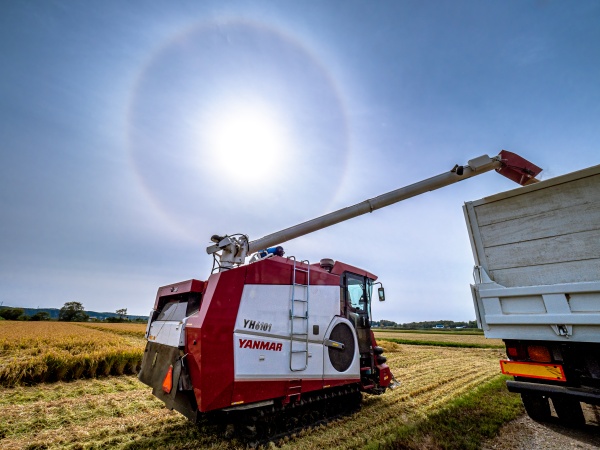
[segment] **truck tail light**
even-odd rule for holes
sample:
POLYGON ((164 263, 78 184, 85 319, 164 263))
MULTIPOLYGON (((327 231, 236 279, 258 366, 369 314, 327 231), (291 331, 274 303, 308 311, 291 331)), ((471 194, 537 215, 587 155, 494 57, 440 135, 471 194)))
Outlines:
POLYGON ((506 345, 507 356, 512 360, 526 360, 527 356, 526 352, 524 348, 521 344, 507 342, 506 345))
POLYGON ((529 345, 527 348, 529 357, 532 361, 541 362, 551 362, 552 360, 550 352, 548 348, 544 346, 538 345, 529 345))
POLYGON ((174 366, 170 365, 162 384, 162 389, 166 394, 170 394, 170 393, 172 389, 173 381, 173 367, 174 366))

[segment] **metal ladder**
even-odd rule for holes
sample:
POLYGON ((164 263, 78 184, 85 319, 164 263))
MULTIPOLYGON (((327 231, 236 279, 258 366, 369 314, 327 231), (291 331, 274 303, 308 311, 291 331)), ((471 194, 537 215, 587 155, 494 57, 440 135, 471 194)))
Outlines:
POLYGON ((290 338, 290 370, 294 372, 306 370, 308 363, 308 351, 309 325, 308 321, 309 313, 310 268, 308 260, 300 261, 300 264, 306 263, 306 269, 297 266, 298 263, 293 256, 288 259, 293 259, 291 303, 290 316, 291 327, 290 338), (306 273, 306 284, 297 283, 297 275, 299 272, 306 273), (302 355, 304 354, 303 363, 299 362, 302 355))

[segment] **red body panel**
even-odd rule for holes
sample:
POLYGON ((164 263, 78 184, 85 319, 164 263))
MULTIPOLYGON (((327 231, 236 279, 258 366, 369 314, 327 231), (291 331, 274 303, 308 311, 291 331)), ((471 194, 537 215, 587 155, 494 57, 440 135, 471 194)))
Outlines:
POLYGON ((231 406, 234 384, 233 343, 233 331, 244 285, 247 266, 243 266, 229 271, 211 275, 208 280, 200 309, 198 313, 190 317, 186 326, 186 350, 189 355, 187 361, 194 360, 189 366, 190 374, 199 410, 203 412, 231 406))
POLYGON ((377 366, 379 370, 379 384, 381 387, 385 387, 389 386, 391 382, 393 377, 392 376, 391 371, 387 365, 388 364, 382 364, 377 366))
POLYGON ((355 384, 359 382, 359 380, 355 379, 324 379, 323 383, 323 387, 326 388, 335 387, 350 384, 355 384))
MULTIPOLYGON (((247 266, 247 271, 246 284, 261 284, 288 285, 292 285, 293 269, 293 260, 276 256, 247 266)), ((310 265, 310 285, 339 285, 339 276, 331 274, 318 266, 310 265)), ((301 271, 297 271, 297 275, 296 283, 306 284, 306 272, 301 271)), ((305 269, 308 267, 306 263, 297 262, 295 267, 305 269)))
POLYGON ((360 275, 365 276, 373 280, 377 280, 377 276, 363 269, 347 264, 337 261, 332 268, 331 273, 337 275, 342 275, 346 271, 360 275))
POLYGON ((316 379, 274 380, 268 380, 239 381, 235 382, 233 399, 233 403, 239 404, 256 402, 268 399, 288 397, 300 394, 348 384, 355 384, 359 381, 355 379, 342 380, 344 379, 316 379))
POLYGON ((235 383, 233 403, 250 403, 275 398, 280 398, 305 392, 322 389, 323 385, 323 380, 255 380, 251 381, 239 381, 235 383))
POLYGON ((184 281, 161 287, 158 290, 157 295, 155 300, 154 309, 158 309, 160 298, 167 297, 172 295, 176 295, 189 292, 194 292, 201 293, 205 288, 206 282, 194 279, 190 280, 184 281))

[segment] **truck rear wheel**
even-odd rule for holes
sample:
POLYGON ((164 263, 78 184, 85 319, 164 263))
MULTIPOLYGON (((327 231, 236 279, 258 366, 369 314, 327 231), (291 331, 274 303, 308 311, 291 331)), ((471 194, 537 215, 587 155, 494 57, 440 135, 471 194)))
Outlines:
POLYGON ((580 402, 572 398, 564 397, 559 397, 557 398, 552 398, 552 402, 555 410, 562 424, 572 427, 582 427, 586 422, 580 402))
POLYGON ((541 395, 522 393, 521 396, 525 409, 530 418, 536 421, 544 422, 549 420, 551 416, 550 405, 547 397, 541 395))

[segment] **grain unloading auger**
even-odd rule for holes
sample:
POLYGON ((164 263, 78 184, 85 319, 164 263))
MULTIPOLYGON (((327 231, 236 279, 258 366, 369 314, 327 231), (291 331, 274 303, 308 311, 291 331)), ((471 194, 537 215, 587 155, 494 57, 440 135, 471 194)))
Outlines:
POLYGON ((535 177, 542 170, 516 154, 503 150, 495 157, 491 158, 486 154, 468 161, 467 165, 463 166, 457 165, 450 171, 384 194, 379 196, 288 228, 253 241, 248 242, 247 236, 242 236, 238 238, 228 236, 222 237, 216 235, 211 238, 215 244, 207 248, 207 253, 212 254, 221 251, 219 268, 226 271, 235 265, 243 264, 247 255, 268 247, 279 244, 347 220, 376 210, 415 196, 450 185, 495 169, 499 173, 522 185, 537 181, 535 177))
MULTIPOLYGON (((495 157, 479 156, 444 173, 252 241, 246 235, 214 236, 207 252, 215 257, 219 270, 204 281, 190 280, 159 288, 146 333, 147 343, 139 377, 168 408, 175 409, 194 421, 208 413, 227 418, 227 422, 243 422, 242 429, 258 435, 272 435, 276 428, 290 429, 289 418, 296 425, 299 416, 314 420, 315 410, 330 416, 360 404, 361 392, 380 394, 396 384, 370 328, 372 291, 378 277, 363 269, 326 258, 315 264, 284 257, 282 247, 270 247, 418 195, 494 170, 522 185, 532 183, 541 169, 517 155, 504 150, 495 157)), ((384 301, 384 292, 382 286, 378 290, 379 299, 384 301)))

